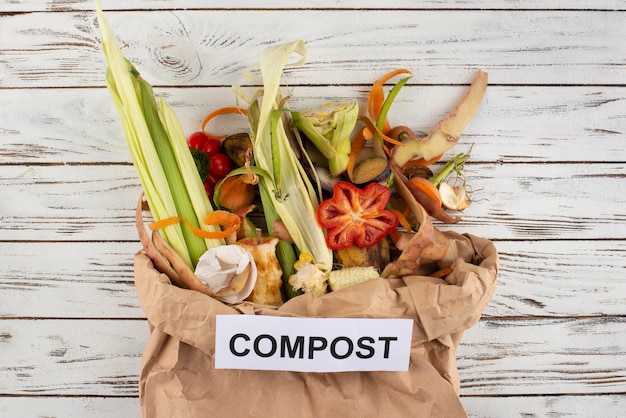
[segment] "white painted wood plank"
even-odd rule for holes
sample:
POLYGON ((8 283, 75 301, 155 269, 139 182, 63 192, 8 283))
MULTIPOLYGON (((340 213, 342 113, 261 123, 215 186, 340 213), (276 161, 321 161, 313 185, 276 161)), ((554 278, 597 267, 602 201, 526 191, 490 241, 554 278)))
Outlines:
MULTIPOLYGON (((455 151, 471 150, 473 161, 524 162, 626 162, 626 114, 624 104, 626 100, 626 87, 518 87, 490 86, 483 104, 465 131, 455 151)), ((26 89, 4 90, 0 98, 0 156, 12 164, 94 162, 126 163, 130 161, 119 118, 107 89, 26 89)), ((403 88, 392 107, 389 116, 393 124, 406 124, 416 131, 428 131, 451 110, 466 89, 462 86, 413 86, 403 88)), ((236 99, 231 87, 216 88, 157 88, 156 92, 173 106, 187 134, 200 129, 200 121, 210 112, 220 107, 236 105, 236 99)), ((329 101, 358 100, 364 114, 367 87, 338 86, 316 87, 299 86, 292 89, 291 109, 300 110, 329 101)), ((244 118, 223 118, 215 121, 209 128, 220 132, 234 132, 247 129, 244 118)))
POLYGON ((133 267, 133 255, 141 248, 138 242, 104 242, 76 243, 50 242, 0 242, 0 263, 3 267, 0 273, 0 317, 71 318, 146 318, 139 306, 134 286, 133 267))
POLYGON ((463 222, 454 226, 458 231, 479 232, 484 236, 503 238, 513 237, 527 240, 538 239, 583 239, 588 238, 623 239, 626 228, 624 214, 626 210, 626 198, 620 195, 625 180, 624 167, 619 164, 604 166, 600 164, 558 164, 536 165, 508 165, 470 166, 465 170, 469 187, 477 191, 472 195, 474 202, 465 212, 463 222))
MULTIPOLYGON (((464 213, 462 222, 451 226, 441 225, 442 229, 453 229, 459 232, 467 232, 493 239, 623 239, 626 228, 626 199, 620 191, 626 188, 625 165, 617 164, 467 164, 465 171, 474 202, 464 213)), ((99 240, 126 241, 135 239, 134 210, 140 191, 139 183, 132 165, 97 165, 21 166, 3 166, 0 175, 0 192, 4 198, 0 203, 0 211, 3 217, 0 226, 0 235, 3 240, 57 240, 68 241, 99 240)))
POLYGON ((469 417, 476 418, 528 417, 575 417, 586 418, 600 416, 607 418, 622 418, 626 409, 626 395, 575 396, 551 396, 529 397, 461 397, 469 417))
MULTIPOLYGON (((488 395, 492 396, 513 395, 526 395, 617 394, 625 392, 626 354, 626 322, 623 317, 577 318, 523 320, 519 319, 482 320, 464 335, 458 353, 462 396, 488 395)), ((136 395, 141 352, 147 337, 147 324, 141 320, 38 320, 0 320, 0 343, 3 353, 0 359, 0 394, 5 395, 129 396, 136 395)))
POLYGON ((0 344, 3 354, 0 358, 0 394, 17 395, 65 395, 132 396, 138 394, 138 377, 140 369, 141 355, 149 334, 147 322, 143 320, 0 320, 0 344))
MULTIPOLYGON (((585 396, 552 396, 530 397, 462 397, 461 400, 470 418, 533 417, 564 416, 571 417, 590 417, 601 411, 604 418, 617 418, 622 417, 626 402, 626 395, 589 395, 585 396)), ((137 418, 141 417, 138 398, 98 397, 79 398, 57 397, 0 397, 0 414, 5 418, 20 418, 53 416, 57 418, 83 417, 114 418, 137 418)))
MULTIPOLYGON (((626 406, 624 356, 626 352, 624 275, 626 242, 624 183, 625 132, 623 67, 626 48, 622 42, 626 16, 607 9, 626 9, 624 0, 540 2, 536 0, 461 2, 395 0, 390 2, 317 0, 305 4, 283 1, 239 2, 235 7, 260 9, 244 12, 218 1, 136 1, 104 0, 105 8, 136 11, 107 13, 127 52, 153 84, 171 86, 165 89, 189 131, 205 113, 202 106, 231 98, 229 87, 267 44, 302 37, 309 46, 309 65, 289 72, 288 82, 304 95, 294 102, 299 105, 326 96, 364 98, 371 81, 389 69, 408 66, 417 74, 395 103, 392 115, 426 131, 460 95, 478 66, 490 72, 491 86, 484 108, 468 128, 459 150, 474 144, 468 171, 475 201, 455 230, 493 238, 501 254, 500 283, 482 321, 465 335, 459 352, 463 399, 471 416, 595 416, 619 416, 626 406), (330 29, 320 30, 320 22, 329 23, 330 29), (160 7, 167 11, 141 12, 160 7), (382 10, 359 11, 352 7, 382 10)), ((139 189, 103 79, 104 64, 91 1, 0 0, 0 218, 0 401, 0 414, 21 409, 20 416, 62 416, 67 410, 82 416, 137 416, 137 375, 147 327, 132 290, 132 255, 138 247, 133 224, 133 209, 139 189), (13 12, 50 10, 55 14, 13 12)))
POLYGON ((514 319, 493 319, 483 320, 465 333, 457 353, 459 371, 462 377, 461 393, 465 395, 527 395, 532 394, 557 395, 598 393, 603 394, 624 394, 626 387, 626 320, 622 317, 565 318, 539 318, 534 320, 514 319))
MULTIPOLYGON (((177 10, 190 8, 195 9, 334 9, 445 9, 542 9, 565 10, 569 9, 598 10, 608 9, 615 10, 626 10, 623 0, 597 0, 590 4, 584 0, 553 0, 548 3, 538 0, 520 0, 513 2, 502 0, 469 1, 461 0, 446 1, 438 0, 397 0, 381 2, 374 0, 310 0, 305 3, 291 0, 240 0, 235 3, 225 3, 219 0, 137 0, 131 3, 124 0, 103 0, 104 10, 152 10, 156 9, 177 10)), ((0 5, 0 12, 51 11, 93 10, 94 6, 91 0, 69 0, 54 2, 44 2, 40 0, 1 0, 0 5)))
MULTIPOLYGON (((156 85, 229 85, 240 82, 241 73, 259 59, 262 50, 268 45, 300 39, 306 40, 309 50, 308 66, 289 71, 290 84, 369 84, 381 73, 397 67, 418 68, 420 84, 458 84, 479 67, 489 72, 494 84, 624 84, 621 71, 626 55, 626 45, 617 41, 623 37, 626 15, 622 13, 579 11, 436 11, 335 10, 331 13, 313 10, 196 11, 182 10, 174 12, 108 12, 107 16, 128 57, 139 69, 145 77, 156 85)), ((93 12, 58 12, 51 20, 46 13, 12 14, 0 16, 4 38, 12 41, 0 47, 0 87, 81 86, 103 85, 104 58, 100 50, 99 35, 93 12)))
MULTIPOLYGON (((133 255, 140 247, 139 242, 0 242, 0 265, 4 266, 0 273, 0 318, 34 317, 39 318, 144 318, 134 291, 132 265, 133 255)), ((496 241, 495 245, 500 253, 501 265, 496 292, 485 311, 485 317, 552 317, 614 315, 626 315, 626 278, 623 273, 626 269, 626 241, 496 241)))
POLYGON ((21 397, 0 397, 0 415, 5 418, 53 417, 58 418, 86 417, 109 418, 141 418, 141 414, 138 396, 134 397, 51 397, 23 396, 21 397))
POLYGON ((4 198, 0 203, 0 213, 4 214, 0 228, 0 233, 4 240, 101 240, 124 241, 136 239, 133 214, 141 191, 138 178, 134 167, 121 165, 101 166, 64 165, 58 166, 3 166, 0 175, 1 192, 4 198))
POLYGON ((626 242, 622 240, 614 241, 501 241, 495 242, 500 258, 500 270, 495 294, 485 311, 485 316, 503 317, 530 316, 561 317, 616 315, 626 315, 626 278, 624 274, 626 270, 626 242))

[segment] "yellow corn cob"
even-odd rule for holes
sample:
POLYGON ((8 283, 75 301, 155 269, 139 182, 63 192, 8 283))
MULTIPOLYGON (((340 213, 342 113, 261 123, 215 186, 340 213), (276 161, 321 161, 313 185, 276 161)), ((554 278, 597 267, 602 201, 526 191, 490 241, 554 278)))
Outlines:
POLYGON ((334 291, 353 285, 362 283, 380 277, 380 274, 377 269, 372 266, 355 266, 331 271, 329 274, 328 281, 332 291, 334 291))

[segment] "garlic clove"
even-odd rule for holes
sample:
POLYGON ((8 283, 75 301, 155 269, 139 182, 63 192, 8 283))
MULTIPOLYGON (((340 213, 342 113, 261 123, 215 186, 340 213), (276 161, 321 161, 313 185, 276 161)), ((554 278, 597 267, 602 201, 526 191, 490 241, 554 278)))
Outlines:
POLYGON ((471 203, 463 186, 453 187, 447 182, 442 182, 439 186, 439 191, 443 205, 446 209, 453 210, 461 211, 469 207, 471 203))

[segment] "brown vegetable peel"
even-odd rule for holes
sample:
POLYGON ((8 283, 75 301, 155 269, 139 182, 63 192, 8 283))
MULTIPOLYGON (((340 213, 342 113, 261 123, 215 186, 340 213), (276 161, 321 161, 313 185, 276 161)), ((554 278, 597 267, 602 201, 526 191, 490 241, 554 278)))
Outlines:
POLYGON ((409 160, 420 157, 429 160, 442 154, 457 144, 464 129, 479 109, 487 88, 488 76, 486 72, 479 70, 476 74, 469 88, 453 110, 436 124, 426 138, 418 138, 410 137, 402 141, 403 145, 395 147, 392 154, 392 161, 402 168, 409 160))
POLYGON ((142 212, 144 208, 143 193, 139 199, 136 210, 136 225, 140 241, 146 254, 152 261, 156 268, 167 276, 173 284, 179 287, 189 289, 196 290, 213 297, 213 292, 196 277, 190 268, 178 254, 165 242, 158 230, 152 231, 152 239, 144 227, 142 212))
POLYGON ((136 209, 136 226, 139 238, 145 253, 150 258, 157 269, 168 276, 172 283, 177 284, 181 283, 181 279, 180 276, 161 252, 156 248, 144 226, 142 212, 144 208, 143 194, 141 194, 136 209))
POLYGON ((386 278, 401 277, 415 274, 418 269, 426 260, 430 261, 441 259, 446 253, 448 246, 448 241, 446 237, 434 227, 426 210, 414 197, 403 178, 401 171, 398 166, 392 163, 391 168, 398 180, 395 184, 398 191, 419 223, 419 227, 416 233, 412 236, 410 240, 403 245, 404 249, 397 259, 386 266, 381 275, 386 278))
POLYGON ((178 274, 180 278, 179 283, 173 283, 180 287, 193 290, 198 291, 212 297, 216 296, 209 286, 203 283, 200 279, 196 277, 194 273, 174 249, 167 244, 158 231, 153 231, 152 236, 152 241, 157 249, 162 253, 164 257, 168 259, 172 266, 178 274))

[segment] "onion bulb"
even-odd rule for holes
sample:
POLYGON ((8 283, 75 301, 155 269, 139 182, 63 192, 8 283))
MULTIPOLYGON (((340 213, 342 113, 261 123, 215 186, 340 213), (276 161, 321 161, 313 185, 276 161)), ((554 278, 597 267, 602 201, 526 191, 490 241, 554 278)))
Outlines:
POLYGON ((219 205, 223 207, 234 211, 251 204, 255 196, 255 190, 254 186, 244 181, 244 175, 238 175, 225 178, 220 186, 221 188, 221 192, 219 198, 219 205))

